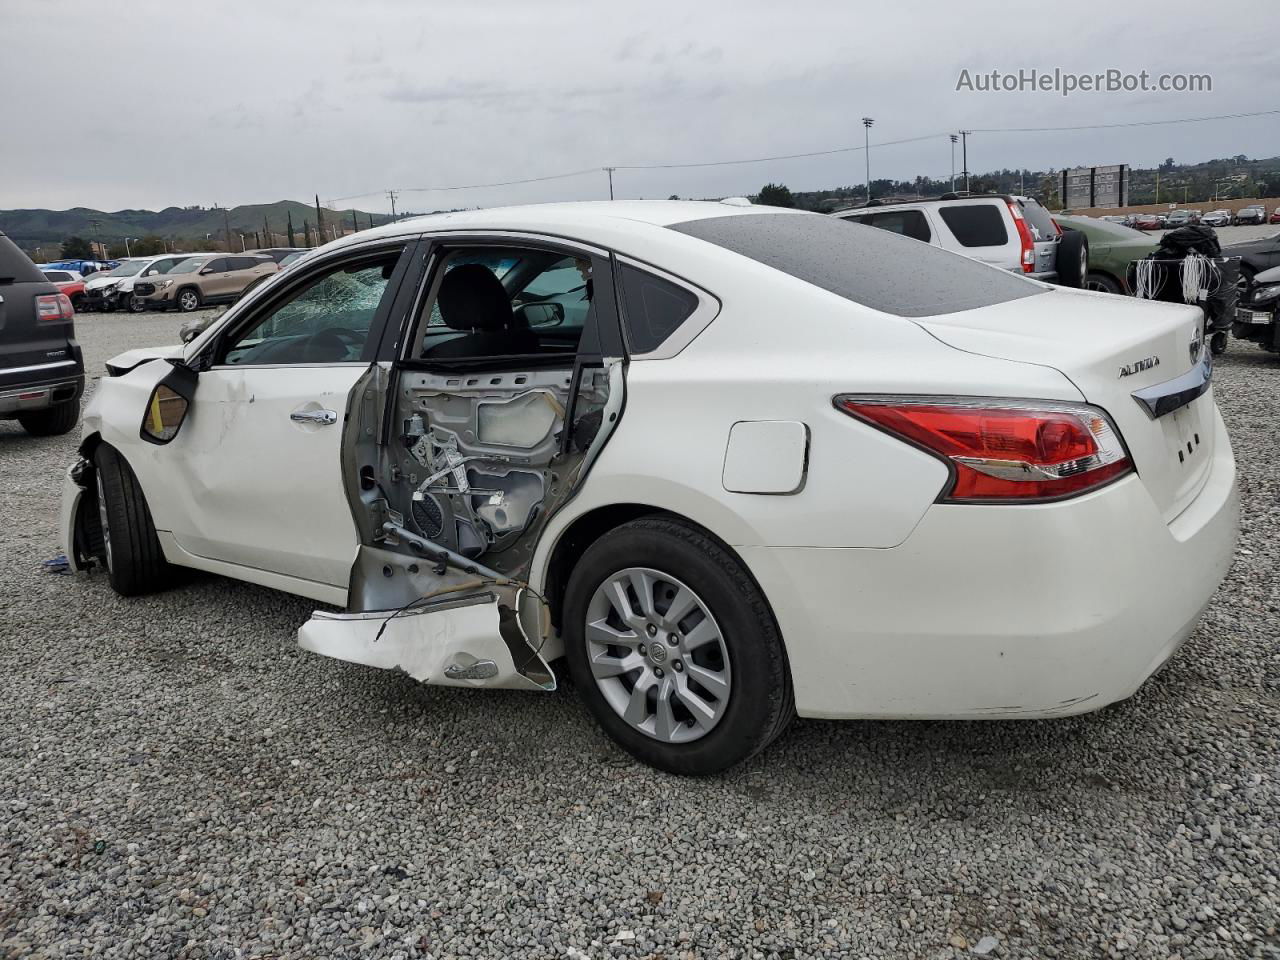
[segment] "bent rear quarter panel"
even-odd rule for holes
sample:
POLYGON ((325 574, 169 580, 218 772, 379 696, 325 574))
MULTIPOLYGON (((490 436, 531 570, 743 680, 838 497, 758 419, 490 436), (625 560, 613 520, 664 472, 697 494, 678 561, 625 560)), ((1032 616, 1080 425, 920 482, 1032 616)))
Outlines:
MULTIPOLYGON (((1060 373, 1045 366, 979 357, 942 344, 914 322, 869 310, 790 276, 705 243, 689 241, 693 245, 665 263, 651 250, 651 262, 699 281, 722 301, 721 314, 687 347, 673 359, 631 361, 627 371, 625 409, 617 429, 574 500, 552 520, 535 557, 534 575, 540 579, 556 538, 572 520, 597 507, 621 503, 648 505, 686 516, 733 546, 892 547, 905 540, 943 487, 948 471, 936 458, 837 411, 832 398, 841 393, 948 394, 1079 400, 1081 395, 1060 373), (722 484, 727 441, 734 422, 754 420, 792 420, 806 423, 810 433, 807 474, 801 490, 789 495, 729 493, 722 484)), ((1027 299, 1028 322, 1034 322, 1034 298, 1027 299)))

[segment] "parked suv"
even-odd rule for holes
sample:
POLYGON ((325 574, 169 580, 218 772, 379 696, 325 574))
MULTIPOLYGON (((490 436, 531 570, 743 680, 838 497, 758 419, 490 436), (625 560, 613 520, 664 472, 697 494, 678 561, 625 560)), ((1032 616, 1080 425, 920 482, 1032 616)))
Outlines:
POLYGON ((116 309, 140 312, 143 308, 134 296, 135 287, 140 281, 167 273, 175 266, 188 258, 187 254, 132 258, 126 260, 110 271, 98 273, 86 281, 84 291, 86 308, 110 312, 116 309))
POLYGON ((63 434, 71 430, 79 420, 79 400, 84 388, 84 370, 80 347, 74 339, 73 309, 70 301, 9 238, 0 232, 0 419, 17 419, 28 433, 41 436, 63 434))
POLYGON ((875 201, 861 208, 837 212, 835 217, 896 232, 1032 278, 1074 287, 1084 286, 1088 272, 1086 237, 1078 231, 1064 236, 1048 211, 1034 199, 1007 195, 970 196, 948 194, 938 199, 899 201, 893 200, 875 201))
POLYGON ((163 277, 152 278, 135 286, 135 296, 141 299, 145 308, 172 309, 189 312, 208 304, 232 302, 279 270, 279 266, 269 254, 207 254, 194 256, 180 264, 163 277))

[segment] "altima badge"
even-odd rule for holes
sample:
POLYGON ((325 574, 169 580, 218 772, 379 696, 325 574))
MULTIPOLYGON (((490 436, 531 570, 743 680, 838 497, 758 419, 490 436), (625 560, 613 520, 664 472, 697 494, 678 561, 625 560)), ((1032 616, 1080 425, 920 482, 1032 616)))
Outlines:
POLYGON ((1160 361, 1158 356, 1151 356, 1125 365, 1120 368, 1119 377, 1123 378, 1151 369, 1160 365, 1160 361))

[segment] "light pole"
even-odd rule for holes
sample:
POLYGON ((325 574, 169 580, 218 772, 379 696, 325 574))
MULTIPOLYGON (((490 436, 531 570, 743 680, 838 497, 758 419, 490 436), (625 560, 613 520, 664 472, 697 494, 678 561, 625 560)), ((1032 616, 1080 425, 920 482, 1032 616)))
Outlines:
POLYGON ((869 131, 874 122, 873 118, 867 117, 862 117, 862 123, 864 126, 864 151, 866 166, 867 202, 870 203, 871 199, 871 183, 869 161, 869 131))
POLYGON ((242 252, 246 252, 245 238, 244 234, 238 234, 241 241, 242 248, 242 252))
POLYGON ((609 194, 610 200, 614 200, 613 179, 613 173, 616 167, 609 166, 602 168, 608 175, 609 194))
POLYGON ((953 133, 949 135, 951 147, 951 191, 955 193, 955 146, 959 139, 958 135, 953 133))
MULTIPOLYGON (((131 252, 129 244, 131 239, 126 236, 123 238, 126 246, 126 258, 131 258, 131 252)), ((135 240, 138 238, 132 238, 135 240)))
POLYGON ((967 135, 972 131, 962 130, 960 133, 962 140, 962 159, 963 173, 965 184, 965 192, 970 193, 970 184, 969 173, 967 165, 967 135))

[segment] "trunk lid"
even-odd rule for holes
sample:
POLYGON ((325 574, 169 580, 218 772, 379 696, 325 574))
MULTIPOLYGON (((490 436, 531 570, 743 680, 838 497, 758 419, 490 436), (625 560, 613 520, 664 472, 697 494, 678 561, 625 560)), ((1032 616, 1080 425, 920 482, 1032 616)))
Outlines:
POLYGON ((1153 388, 1157 394, 1173 387, 1172 380, 1195 380, 1204 358, 1203 318, 1199 307, 1136 300, 1126 297, 1055 288, 1039 296, 917 321, 943 342, 968 352, 1056 368, 1073 382, 1087 401, 1106 410, 1121 433, 1140 477, 1168 523, 1190 504, 1207 480, 1215 439, 1215 407, 1211 388, 1176 409, 1156 417, 1133 394, 1153 388))

